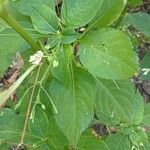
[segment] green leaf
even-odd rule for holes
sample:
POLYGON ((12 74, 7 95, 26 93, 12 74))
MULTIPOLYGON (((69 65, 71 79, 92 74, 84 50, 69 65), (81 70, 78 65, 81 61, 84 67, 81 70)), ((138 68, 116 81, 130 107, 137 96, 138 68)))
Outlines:
MULTIPOLYGON (((7 24, 2 20, 0 18, 0 48, 1 54, 0 52, 1 61, 3 61, 3 65, 1 62, 0 67, 0 73, 3 73, 9 66, 14 56, 15 58, 15 53, 18 51, 22 51, 27 49, 30 48, 30 45, 24 41, 22 37, 17 33, 7 24)), ((41 39, 45 36, 39 34, 36 30, 35 32, 35 30, 30 22, 29 18, 25 17, 27 16, 22 15, 12 6, 12 2, 10 2, 10 12, 11 14, 18 22, 30 35, 36 42, 37 39, 41 39)))
MULTIPOLYGON (((45 113, 43 109, 38 106, 36 106, 34 118, 33 116, 31 121, 31 119, 29 119, 29 122, 27 130, 25 133, 24 141, 24 145, 26 145, 27 149, 31 150, 36 149, 43 150, 43 148, 47 149, 48 150, 50 149, 55 150, 63 150, 58 148, 61 146, 63 147, 64 145, 65 142, 66 144, 65 137, 59 130, 54 122, 50 122, 55 120, 48 120, 48 118, 45 113), (55 145, 57 140, 57 143, 57 144, 60 142, 58 141, 59 137, 62 137, 64 143, 60 143, 63 145, 59 145, 60 146, 55 145), (50 123, 54 126, 49 128, 50 123), (56 133, 53 132, 55 131, 56 133)), ((20 143, 20 141, 22 134, 25 120, 25 116, 20 114, 16 114, 12 111, 8 109, 4 109, 0 114, 0 146, 2 146, 6 143, 8 147, 9 147, 13 145, 15 146, 20 143)))
POLYGON ((0 116, 0 141, 3 142, 7 142, 5 143, 9 142, 7 141, 16 143, 18 142, 19 144, 19 138, 22 136, 18 133, 23 129, 23 125, 22 127, 24 121, 23 118, 20 117, 16 115, 15 117, 14 113, 10 110, 8 109, 4 109, 6 110, 1 111, 0 116))
POLYGON ((142 4, 144 2, 141 0, 128 0, 128 5, 136 7, 137 6, 142 4))
POLYGON ((63 0, 62 11, 62 20, 65 25, 65 26, 69 27, 67 26, 74 28, 78 28, 83 26, 87 24, 93 19, 102 3, 102 0, 76 0, 74 3, 74 0, 65 0, 64 2, 63 0))
POLYGON ((138 149, 143 150, 148 150, 149 149, 148 146, 148 137, 145 131, 143 131, 145 130, 139 127, 138 129, 133 129, 130 131, 129 138, 132 144, 132 148, 136 148, 135 147, 138 149))
POLYGON ((15 54, 17 51, 26 49, 30 46, 14 31, 12 30, 14 29, 8 28, 4 28, 0 33, 0 54, 1 62, 2 62, 4 63, 0 63, 0 73, 3 73, 9 66, 13 56, 15 56, 15 54))
MULTIPOLYGON (((14 113, 14 112, 8 109, 4 109, 6 110, 1 111, 0 118, 0 139, 1 143, 5 143, 9 146, 15 145, 20 143, 20 141, 23 129, 24 121, 24 116, 19 115, 15 114, 14 113)), ((38 142, 39 138, 33 135, 28 132, 26 132, 26 136, 24 142, 27 147, 32 147, 32 145, 34 142, 38 142)))
POLYGON ((141 64, 142 66, 142 79, 145 80, 150 80, 150 60, 149 62, 150 58, 150 52, 148 52, 144 55, 144 59, 143 57, 141 64))
POLYGON ((0 143, 0 148, 1 150, 5 150, 9 148, 8 147, 7 144, 4 144, 0 143))
POLYGON ((53 147, 57 150, 66 150, 66 149, 68 146, 68 141, 66 137, 62 131, 62 130, 59 129, 55 121, 55 118, 52 116, 49 120, 51 121, 49 129, 51 131, 49 135, 49 141, 53 147))
POLYGON ((25 15, 31 16, 33 12, 34 7, 40 6, 41 5, 45 5, 52 9, 53 10, 55 10, 55 0, 20 0, 13 2, 13 5, 16 7, 19 12, 25 15))
POLYGON ((96 113, 100 121, 101 122, 105 124, 112 125, 110 124, 117 125, 121 123, 129 125, 133 125, 133 124, 137 125, 141 123, 143 118, 144 109, 143 104, 143 100, 139 93, 135 93, 135 91, 134 87, 132 83, 128 81, 114 81, 102 79, 97 79, 98 88, 97 92, 96 105, 95 104, 96 109, 96 113))
POLYGON ((128 138, 129 137, 120 133, 116 133, 118 134, 113 134, 107 137, 106 139, 106 143, 108 146, 110 150, 130 150, 131 148, 130 142, 128 138))
POLYGON ((109 79, 126 79, 133 76, 138 70, 139 69, 138 64, 137 57, 135 53, 132 49, 132 45, 128 37, 120 31, 113 29, 105 28, 107 29, 101 29, 96 31, 90 32, 81 39, 80 44, 80 48, 79 53, 82 65, 87 68, 89 72, 95 76, 101 77, 109 79))
POLYGON ((122 12, 125 6, 126 6, 127 0, 104 0, 96 16, 92 22, 92 27, 96 27, 98 28, 108 26, 115 22, 118 19, 122 12))
POLYGON ((29 127, 30 133, 31 133, 42 139, 46 139, 44 138, 48 136, 48 134, 49 124, 47 116, 42 109, 43 108, 41 108, 37 106, 34 111, 35 111, 35 114, 31 114, 33 115, 33 119, 32 120, 31 119, 29 123, 29 127))
POLYGON ((92 119, 94 114, 94 107, 95 83, 93 79, 90 74, 89 74, 85 71, 79 68, 75 68, 70 72, 72 72, 71 76, 72 80, 69 85, 65 85, 58 81, 59 80, 53 79, 53 80, 50 86, 49 92, 52 99, 58 111, 58 112, 55 116, 56 121, 59 127, 64 133, 68 139, 69 140, 69 144, 72 145, 76 146, 77 142, 78 141, 81 134, 88 126, 92 119))
POLYGON ((51 69, 53 76, 58 80, 66 84, 67 84, 71 81, 70 74, 70 65, 72 52, 72 48, 69 44, 69 46, 65 46, 58 48, 58 51, 57 49, 55 53, 54 51, 55 55, 55 60, 54 58, 53 63, 51 69), (54 66, 55 61, 56 62, 58 63, 58 66, 54 66))
POLYGON ((63 44, 69 44, 75 42, 80 35, 80 34, 75 31, 74 29, 70 28, 64 28, 61 34, 62 34, 61 40, 63 44))
POLYGON ((142 123, 143 125, 150 126, 150 104, 145 104, 144 109, 144 115, 142 123))
MULTIPOLYGON (((48 97, 45 93, 45 92, 42 91, 40 95, 40 100, 43 105, 46 106, 45 109, 45 111, 47 115, 49 122, 49 127, 47 133, 48 131, 49 136, 48 140, 50 145, 51 145, 57 150, 66 150, 66 148, 68 145, 68 141, 66 137, 62 131, 63 130, 59 129, 55 121, 53 110, 52 105, 51 107, 51 103, 48 97)), ((48 87, 46 86, 45 85, 45 90, 48 91, 48 87)), ((49 82, 48 80, 46 84, 49 84, 49 82)))
MULTIPOLYGON (((1 61, 4 62, 0 64, 0 73, 2 73, 8 68, 11 63, 12 58, 15 57, 15 53, 18 51, 23 51, 30 48, 30 44, 29 46, 28 43, 17 33, 9 26, 4 22, 0 22, 0 26, 2 26, 2 28, 0 30, 0 53, 1 61)), ((35 31, 30 23, 26 21, 19 22, 35 41, 38 39, 42 39, 44 36, 39 34, 35 31)))
POLYGON ((47 45, 50 49, 51 48, 55 47, 57 44, 61 42, 61 37, 60 39, 59 34, 52 34, 54 35, 49 35, 47 43, 47 45))
POLYGON ((58 25, 57 21, 57 17, 54 11, 50 8, 43 4, 39 5, 41 6, 32 7, 34 8, 32 13, 31 17, 33 24, 34 28, 39 32, 43 34, 51 34, 56 33, 56 32, 58 25))
POLYGON ((144 34, 145 36, 150 37, 150 29, 149 31, 150 27, 150 15, 146 13, 140 12, 136 13, 134 13, 128 14, 124 20, 124 24, 126 25, 130 25, 134 26, 137 30, 144 34))
POLYGON ((105 142, 103 141, 98 137, 94 137, 94 135, 82 135, 78 143, 78 147, 77 145, 78 150, 110 150, 105 142))

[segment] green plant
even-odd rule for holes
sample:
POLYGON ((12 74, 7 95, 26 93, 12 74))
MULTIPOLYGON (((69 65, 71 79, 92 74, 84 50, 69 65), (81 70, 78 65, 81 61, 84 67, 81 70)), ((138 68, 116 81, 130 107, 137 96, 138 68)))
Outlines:
POLYGON ((133 50, 132 42, 127 34, 118 27, 119 18, 126 6, 127 0, 63 0, 61 8, 61 12, 56 6, 55 0, 13 0, 8 2, 7 0, 0 0, 0 15, 2 19, 0 21, 0 55, 2 63, 0 65, 0 71, 2 74, 10 64, 9 60, 12 55, 19 51, 24 59, 24 67, 25 73, 11 86, 7 89, 3 89, 0 94, 0 106, 4 105, 8 99, 17 89, 18 101, 15 106, 10 105, 11 109, 3 108, 0 114, 0 149, 4 150, 13 148, 18 149, 23 146, 30 150, 63 150, 71 149, 88 150, 97 150, 101 149, 108 150, 112 150, 149 149, 148 135, 145 131, 149 125, 148 106, 144 107, 143 100, 138 92, 135 92, 134 86, 130 79, 133 76, 138 73, 139 69, 138 59, 136 54, 133 50), (97 121, 107 126, 109 135, 100 138, 93 135, 90 126, 97 121), (112 127, 114 128, 116 134, 112 134, 112 127), (29 62, 27 59, 32 55, 29 62))

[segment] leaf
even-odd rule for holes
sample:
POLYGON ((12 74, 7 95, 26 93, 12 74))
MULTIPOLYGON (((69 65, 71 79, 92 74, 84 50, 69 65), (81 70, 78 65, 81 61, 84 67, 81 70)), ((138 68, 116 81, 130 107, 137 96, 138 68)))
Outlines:
POLYGON ((129 142, 128 136, 124 135, 120 133, 116 133, 118 134, 113 134, 107 137, 105 141, 108 146, 110 150, 127 150, 131 149, 130 140, 129 142))
POLYGON ((144 150, 150 149, 147 147, 149 147, 148 144, 148 137, 146 133, 143 129, 139 127, 138 129, 134 129, 130 131, 129 138, 132 144, 132 147, 137 147, 137 149, 144 150))
MULTIPOLYGON (((29 125, 29 130, 28 128, 25 134, 24 143, 24 144, 27 148, 27 149, 31 150, 36 149, 43 150, 44 147, 46 149, 59 150, 53 146, 52 138, 54 140, 55 139, 56 141, 56 137, 49 133, 53 133, 53 130, 49 130, 49 122, 48 118, 45 113, 43 109, 38 106, 36 106, 36 109, 34 119, 30 119, 29 122, 28 127, 29 125), (48 139, 51 137, 52 139, 48 139)), ((6 109, 2 111, 0 115, 0 141, 3 146, 6 143, 8 147, 12 146, 13 145, 15 146, 19 144, 23 130, 25 120, 24 115, 18 114, 16 114, 12 111, 8 109, 6 109)), ((63 136, 60 134, 58 134, 58 127, 57 130, 57 135, 59 136, 63 136)))
POLYGON ((141 123, 142 122, 144 109, 143 104, 143 100, 139 93, 135 93, 135 91, 134 87, 132 83, 128 81, 115 81, 102 79, 98 79, 96 80, 98 85, 96 103, 95 105, 96 109, 96 114, 101 123, 107 124, 110 125, 117 125, 121 123, 123 124, 130 125, 137 125, 141 123))
POLYGON ((74 29, 70 28, 64 28, 61 34, 62 34, 62 39, 61 40, 63 44, 69 44, 75 42, 80 35, 80 34, 75 31, 74 29))
POLYGON ((150 104, 145 104, 144 107, 144 115, 142 123, 143 125, 150 126, 150 104))
POLYGON ((45 34, 52 34, 56 33, 57 28, 58 26, 57 17, 54 11, 45 5, 41 4, 41 5, 34 7, 31 17, 33 24, 34 28, 40 33, 45 34))
POLYGON ((30 133, 33 133, 31 134, 35 135, 40 138, 43 139, 48 136, 49 124, 47 116, 42 109, 43 108, 41 108, 37 106, 34 111, 35 111, 35 113, 33 117, 33 119, 31 119, 29 123, 29 127, 30 133))
POLYGON ((122 12, 125 6, 126 6, 127 0, 103 0, 103 2, 97 13, 97 14, 92 22, 91 27, 96 27, 98 28, 108 26, 112 24, 118 19, 122 12))
POLYGON ((94 137, 93 135, 89 135, 85 134, 87 135, 82 135, 78 143, 77 149, 78 148, 80 150, 109 150, 109 149, 106 143, 98 137, 94 137))
MULTIPOLYGON (((63 130, 59 129, 55 121, 53 110, 51 103, 49 99, 46 94, 42 91, 40 95, 40 100, 43 105, 46 106, 44 111, 46 112, 49 122, 48 135, 49 133, 49 143, 57 150, 66 150, 66 148, 68 145, 68 141, 66 137, 62 131, 63 130)), ((48 91, 48 87, 46 85, 45 87, 46 91, 48 91)), ((48 80, 46 84, 48 85, 49 84, 48 80)))
POLYGON ((143 1, 141 0, 128 0, 128 5, 136 7, 136 6, 141 5, 143 1))
POLYGON ((62 17, 62 21, 67 27, 78 28, 84 26, 90 22, 93 19, 102 3, 102 0, 92 0, 94 1, 88 0, 76 0, 76 2, 73 1, 75 0, 65 0, 64 2, 63 0, 62 11, 61 15, 62 13, 61 19, 62 17))
POLYGON ((1 53, 0 51, 1 62, 4 62, 0 64, 0 72, 2 73, 9 67, 10 63, 10 61, 13 55, 15 56, 15 53, 20 50, 27 49, 29 46, 17 33, 10 28, 4 28, 0 33, 0 49, 1 53))
MULTIPOLYGON (((1 111, 0 118, 0 140, 2 144, 5 143, 9 146, 10 146, 14 145, 19 144, 21 137, 23 129, 24 121, 24 117, 19 115, 14 114, 14 112, 8 109, 4 109, 6 110, 1 111)), ((28 147, 32 147, 31 143, 34 141, 34 142, 37 141, 38 137, 35 136, 30 134, 28 131, 26 134, 25 142, 24 140, 26 146, 28 147)))
POLYGON ((80 44, 80 48, 79 53, 81 61, 81 62, 85 68, 87 68, 89 72, 95 76, 101 77, 109 79, 126 79, 133 76, 138 70, 139 69, 138 64, 137 57, 135 53, 132 49, 132 45, 130 41, 127 36, 120 31, 114 29, 104 28, 106 29, 101 29, 96 31, 90 32, 81 39, 80 44))
POLYGON ((143 57, 141 64, 142 68, 142 80, 150 80, 150 60, 149 62, 150 58, 150 53, 148 52, 144 55, 144 59, 143 57))
POLYGON ((79 139, 82 132, 87 128, 93 117, 94 113, 93 114, 94 108, 94 104, 95 86, 94 81, 90 74, 89 74, 85 71, 82 69, 78 68, 74 68, 72 71, 72 80, 69 85, 65 85, 55 79, 53 79, 51 84, 50 85, 49 92, 52 99, 58 111, 58 112, 55 116, 56 122, 58 126, 64 133, 68 139, 69 140, 69 144, 72 145, 76 146, 77 142, 79 139))
POLYGON ((41 5, 45 5, 49 7, 50 9, 55 10, 55 0, 19 0, 14 2, 13 3, 13 4, 19 12, 25 15, 31 16, 33 12, 34 7, 40 6, 41 5))
POLYGON ((70 65, 72 52, 72 48, 69 44, 69 46, 66 46, 58 48, 58 51, 56 48, 55 57, 56 57, 53 62, 53 64, 55 60, 58 64, 59 65, 55 67, 52 63, 53 66, 51 68, 52 73, 55 78, 65 84, 67 84, 71 81, 70 74, 70 65))
POLYGON ((145 36, 150 37, 150 29, 149 31, 150 27, 150 15, 146 13, 140 12, 136 13, 132 13, 127 15, 124 20, 124 24, 129 26, 130 25, 134 26, 137 30, 144 34, 145 36))
POLYGON ((61 37, 60 39, 59 34, 51 34, 53 35, 49 35, 47 43, 47 45, 50 49, 51 48, 55 47, 57 44, 61 42, 61 37))
POLYGON ((23 118, 18 117, 20 116, 15 116, 13 112, 11 111, 12 110, 6 109, 2 111, 1 110, 0 117, 0 141, 3 142, 7 142, 7 141, 11 142, 15 142, 15 143, 19 142, 19 139, 21 135, 18 134, 18 132, 19 132, 24 128, 22 128, 23 126, 22 125, 24 121, 23 118))
MULTIPOLYGON (((17 33, 9 26, 3 21, 0 20, 0 40, 0 52, 1 61, 4 62, 0 64, 0 73, 4 73, 4 71, 8 68, 11 63, 13 56, 15 56, 16 52, 21 51, 23 51, 30 48, 30 45, 17 33)), ((33 28, 31 24, 26 20, 19 22, 22 26, 30 35, 35 41, 39 39, 42 39, 44 36, 37 33, 33 28)))
MULTIPOLYGON (((17 33, 5 22, 2 20, 0 20, 0 48, 1 54, 0 52, 1 61, 4 62, 0 64, 0 73, 4 73, 4 71, 8 68, 11 63, 11 61, 16 52, 21 51, 23 51, 29 48, 30 48, 30 44, 29 46, 28 43, 17 33)), ((33 28, 32 24, 30 23, 29 18, 25 17, 26 16, 19 14, 13 6, 12 8, 12 1, 10 4, 10 12, 13 17, 17 19, 18 22, 35 41, 38 39, 44 38, 42 37, 44 36, 37 33, 33 28)))

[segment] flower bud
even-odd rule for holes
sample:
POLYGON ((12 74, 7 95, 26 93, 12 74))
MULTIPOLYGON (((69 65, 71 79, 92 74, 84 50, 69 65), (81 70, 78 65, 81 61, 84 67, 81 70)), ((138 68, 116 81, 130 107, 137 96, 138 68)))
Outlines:
POLYGON ((8 7, 8 0, 0 0, 0 16, 7 15, 8 11, 7 13, 8 7))

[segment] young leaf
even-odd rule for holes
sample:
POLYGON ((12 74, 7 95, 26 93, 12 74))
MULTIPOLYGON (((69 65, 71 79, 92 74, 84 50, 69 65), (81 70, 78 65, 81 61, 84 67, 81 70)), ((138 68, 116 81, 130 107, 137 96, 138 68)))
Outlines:
POLYGON ((58 81, 59 80, 53 79, 53 80, 50 86, 49 92, 52 99, 58 111, 58 112, 55 116, 56 121, 58 125, 62 130, 68 139, 69 140, 69 144, 72 145, 76 146, 78 140, 82 132, 87 128, 93 117, 94 105, 95 86, 94 81, 90 74, 87 72, 79 68, 73 68, 71 76, 72 76, 72 80, 69 85, 65 85, 58 81))
POLYGON ((138 92, 136 94, 132 83, 128 81, 114 81, 101 79, 97 79, 98 88, 96 102, 96 106, 95 104, 96 109, 96 113, 101 123, 112 125, 110 124, 116 125, 120 123, 131 125, 135 124, 136 125, 140 124, 142 122, 144 109, 143 104, 143 100, 141 96, 140 96, 138 92))
POLYGON ((102 29, 95 31, 90 32, 86 35, 80 41, 80 48, 79 53, 81 61, 81 62, 85 68, 86 67, 90 73, 96 76, 105 78, 110 79, 126 79, 133 76, 138 70, 139 69, 138 64, 137 57, 135 53, 132 49, 132 45, 130 41, 127 36, 120 31, 114 29, 104 28, 106 29, 102 29))
POLYGON ((128 25, 132 25, 133 26, 142 33, 148 37, 150 37, 150 29, 149 31, 150 27, 150 15, 146 13, 140 12, 136 13, 132 13, 127 15, 124 20, 124 24, 128 25))
POLYGON ((56 32, 58 25, 57 21, 57 17, 55 13, 52 9, 47 6, 43 4, 40 5, 35 7, 34 7, 31 17, 33 24, 34 28, 40 33, 45 34, 52 34, 56 33, 56 32))
POLYGON ((65 25, 65 26, 74 28, 78 28, 84 26, 90 22, 94 17, 99 9, 101 5, 103 0, 75 0, 77 1, 71 0, 65 0, 63 1, 62 10, 62 20, 65 25))
POLYGON ((118 19, 122 12, 125 6, 126 6, 127 0, 103 0, 103 2, 96 16, 92 22, 92 27, 99 27, 97 28, 108 26, 115 22, 118 19))

